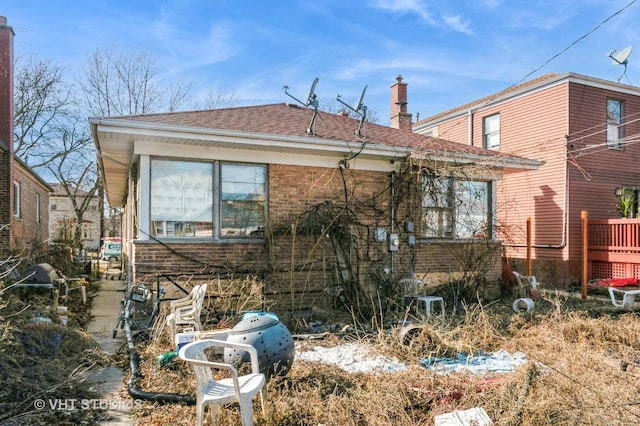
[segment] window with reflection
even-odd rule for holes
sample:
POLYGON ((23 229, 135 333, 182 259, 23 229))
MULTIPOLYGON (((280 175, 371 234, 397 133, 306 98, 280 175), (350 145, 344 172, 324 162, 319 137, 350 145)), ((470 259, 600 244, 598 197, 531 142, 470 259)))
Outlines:
POLYGON ((242 236, 261 235, 265 224, 266 204, 266 167, 260 165, 230 164, 222 163, 221 168, 221 195, 220 199, 221 229, 221 236, 242 236))
POLYGON ((225 238, 262 236, 266 220, 267 182, 267 170, 265 165, 212 162, 181 161, 154 159, 151 162, 151 213, 152 235, 156 237, 171 238, 225 238))
POLYGON ((423 236, 427 238, 460 239, 491 239, 491 182, 485 181, 457 180, 426 175, 423 179, 422 216, 422 228, 423 236))

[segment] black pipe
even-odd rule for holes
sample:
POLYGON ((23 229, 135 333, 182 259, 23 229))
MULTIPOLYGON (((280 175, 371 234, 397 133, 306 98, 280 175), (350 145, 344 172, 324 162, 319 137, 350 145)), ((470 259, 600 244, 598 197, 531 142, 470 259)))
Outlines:
POLYGON ((128 384, 128 393, 135 399, 147 400, 163 404, 166 403, 183 403, 189 405, 195 405, 196 403, 195 399, 188 395, 174 394, 170 393, 150 392, 139 389, 136 385, 137 380, 142 377, 139 371, 140 356, 134 349, 130 354, 130 359, 131 375, 128 384))
POLYGON ((136 384, 137 380, 142 377, 139 369, 140 357, 134 346, 129 319, 129 313, 131 300, 128 298, 124 308, 124 325, 130 357, 130 361, 131 375, 128 384, 128 393, 135 399, 147 400, 160 403, 184 403, 188 405, 196 405, 195 399, 188 395, 144 391, 138 388, 136 384))

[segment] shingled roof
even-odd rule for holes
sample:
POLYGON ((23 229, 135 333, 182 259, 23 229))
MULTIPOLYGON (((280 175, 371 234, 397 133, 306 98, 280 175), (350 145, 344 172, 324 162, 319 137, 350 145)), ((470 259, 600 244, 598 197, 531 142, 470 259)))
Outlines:
POLYGON ((125 120, 155 123, 162 125, 181 126, 260 134, 267 134, 300 137, 310 140, 321 139, 359 143, 365 141, 369 144, 373 144, 409 148, 421 148, 427 151, 437 152, 464 153, 491 157, 504 154, 499 152, 417 134, 410 131, 397 129, 372 123, 364 123, 361 132, 363 137, 359 138, 355 135, 359 125, 358 120, 342 115, 318 111, 311 134, 306 133, 313 115, 313 109, 286 103, 207 110, 153 114, 119 117, 125 120))
POLYGON ((181 153, 188 157, 195 147, 206 149, 220 149, 219 152, 242 151, 253 153, 264 161, 284 161, 288 164, 292 155, 317 164, 337 164, 347 157, 359 159, 358 167, 372 167, 376 170, 392 168, 395 161, 411 156, 436 159, 459 164, 480 164, 511 171, 537 169, 541 163, 537 161, 415 133, 408 131, 365 122, 359 132, 360 121, 341 114, 334 114, 318 111, 312 126, 313 109, 285 103, 267 105, 116 117, 90 118, 90 124, 109 200, 112 206, 124 205, 130 166, 135 163, 137 154, 158 155, 169 147, 184 146, 171 154, 181 153))

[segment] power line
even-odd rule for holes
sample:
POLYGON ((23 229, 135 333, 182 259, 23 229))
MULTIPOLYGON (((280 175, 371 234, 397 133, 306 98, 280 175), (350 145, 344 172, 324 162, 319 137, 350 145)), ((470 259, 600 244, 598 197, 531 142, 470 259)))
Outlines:
MULTIPOLYGON (((609 21, 624 11, 638 1, 636 0, 632 0, 632 1, 602 21, 592 29, 577 39, 569 45, 548 59, 543 63, 532 71, 527 74, 517 82, 496 93, 484 102, 479 108, 485 107, 498 97, 521 83, 547 65, 551 62, 597 30, 609 21)), ((441 137, 445 135, 456 127, 465 120, 461 120, 449 129, 437 137, 441 137)))

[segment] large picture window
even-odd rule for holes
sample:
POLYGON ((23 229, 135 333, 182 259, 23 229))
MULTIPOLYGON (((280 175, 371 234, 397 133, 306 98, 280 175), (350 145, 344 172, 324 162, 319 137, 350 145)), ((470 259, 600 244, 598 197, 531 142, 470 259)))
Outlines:
POLYGON ((423 236, 427 238, 466 239, 484 239, 491 238, 491 182, 483 181, 457 180, 450 178, 441 178, 426 176, 423 180, 422 219, 423 236))
POLYGON ((266 213, 266 166, 228 163, 180 161, 153 159, 151 163, 151 232, 153 236, 169 238, 176 237, 184 238, 195 237, 203 238, 242 237, 259 235, 264 226, 266 213))

